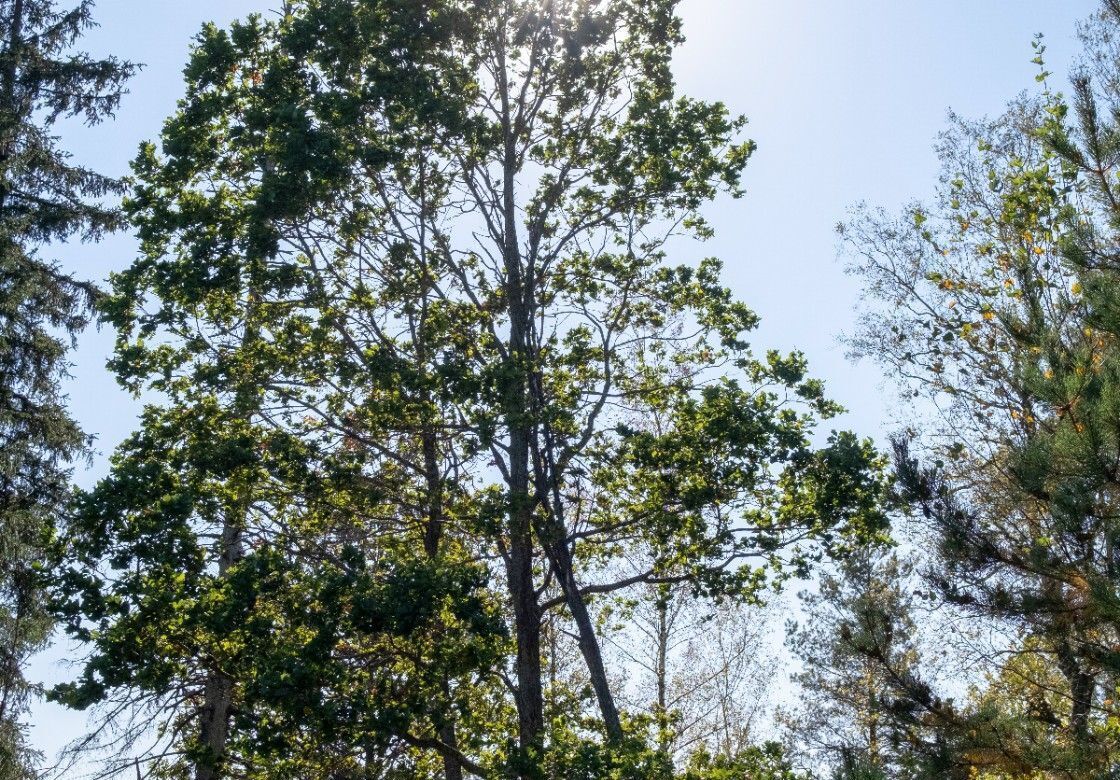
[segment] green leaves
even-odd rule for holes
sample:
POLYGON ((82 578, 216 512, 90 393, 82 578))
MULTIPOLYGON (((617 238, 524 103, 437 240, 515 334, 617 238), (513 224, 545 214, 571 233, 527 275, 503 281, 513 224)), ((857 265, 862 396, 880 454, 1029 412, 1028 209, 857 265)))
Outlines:
POLYGON ((810 445, 814 423, 837 412, 799 354, 753 357, 746 338, 758 318, 722 284, 718 260, 674 268, 668 255, 674 236, 707 237, 701 208, 720 193, 736 194, 753 145, 728 107, 676 94, 669 64, 681 31, 672 0, 568 1, 304 0, 283 16, 203 29, 186 72, 187 94, 157 143, 141 148, 127 210, 143 241, 142 257, 117 278, 105 311, 120 334, 113 367, 127 387, 162 394, 104 484, 85 498, 67 549, 69 626, 97 648, 87 678, 94 696, 160 696, 177 685, 196 707, 172 707, 189 761, 216 773, 233 765, 274 776, 336 776, 339 767, 373 776, 505 773, 635 777, 671 771, 617 708, 598 639, 592 597, 670 576, 710 595, 754 598, 772 570, 797 568, 878 526, 879 463, 868 445, 842 435, 821 452, 810 445), (543 648, 544 622, 570 621, 596 707, 545 669, 562 651, 543 648), (621 567, 652 554, 652 568, 632 578, 621 567), (123 641, 130 632, 145 637, 145 653, 135 657, 123 641), (544 715, 570 701, 575 709, 551 724, 544 715), (116 671, 104 686, 98 663, 116 671))

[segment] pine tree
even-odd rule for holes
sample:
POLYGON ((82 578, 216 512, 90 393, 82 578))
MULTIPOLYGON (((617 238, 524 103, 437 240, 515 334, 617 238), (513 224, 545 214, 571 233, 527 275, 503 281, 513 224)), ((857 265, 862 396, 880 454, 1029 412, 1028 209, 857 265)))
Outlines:
POLYGON ((789 721, 795 742, 816 767, 830 767, 836 777, 899 777, 914 761, 912 724, 898 717, 897 700, 906 696, 906 684, 918 678, 920 658, 915 639, 916 627, 912 614, 912 596, 908 589, 913 568, 893 553, 865 550, 838 565, 836 572, 822 576, 815 591, 802 593, 806 619, 790 633, 789 644, 805 668, 794 676, 802 695, 796 714, 789 721))
POLYGON ((913 430, 895 448, 899 486, 920 520, 923 540, 936 554, 927 575, 934 591, 977 624, 1005 634, 1004 660, 987 665, 991 679, 1044 660, 1052 674, 1027 677, 1056 688, 1065 706, 1011 707, 1016 725, 991 707, 1001 696, 979 697, 984 707, 949 718, 960 760, 987 771, 1084 777, 1107 776, 1118 746, 1108 733, 1115 720, 1117 621, 1117 475, 1120 368, 1115 312, 1116 156, 1120 135, 1112 123, 1118 60, 1109 50, 1120 18, 1110 8, 1096 21, 1086 55, 1094 66, 1074 79, 1074 105, 1045 87, 1039 95, 1018 100, 998 120, 954 123, 940 147, 945 173, 935 202, 913 207, 900 220, 867 213, 845 231, 877 304, 871 307, 855 349, 882 360, 902 380, 908 393, 931 400, 935 411, 921 432, 913 430))
POLYGON ((92 1, 62 12, 50 0, 5 0, 0 3, 0 454, 0 778, 30 777, 33 757, 24 743, 19 720, 34 689, 21 673, 26 659, 47 642, 52 625, 38 571, 44 560, 45 544, 68 491, 68 464, 83 452, 88 441, 66 410, 59 386, 65 374, 67 345, 87 321, 95 288, 65 273, 44 256, 48 243, 76 236, 88 241, 117 226, 118 214, 99 201, 120 191, 118 182, 71 163, 51 131, 60 117, 80 117, 90 125, 112 115, 134 66, 112 58, 97 60, 72 48, 91 23, 92 1))

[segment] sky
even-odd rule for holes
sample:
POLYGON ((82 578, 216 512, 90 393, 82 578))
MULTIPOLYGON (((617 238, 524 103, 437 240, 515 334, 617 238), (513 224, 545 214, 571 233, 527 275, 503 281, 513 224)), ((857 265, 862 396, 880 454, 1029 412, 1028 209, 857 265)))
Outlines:
MULTIPOLYGON (((746 197, 718 201, 706 212, 717 236, 704 244, 680 247, 680 263, 711 255, 724 260, 727 284, 763 318, 754 341, 758 348, 800 349, 807 355, 813 375, 825 379, 832 396, 850 410, 835 425, 881 439, 905 410, 899 410, 875 365, 848 362, 839 336, 852 330, 860 291, 859 280, 846 276, 837 255, 835 227, 859 201, 891 209, 931 194, 939 170, 932 146, 949 110, 971 118, 995 114, 1019 92, 1035 88, 1031 41, 1037 32, 1046 36, 1048 66, 1060 88, 1077 53, 1076 23, 1096 10, 1096 0, 681 0, 687 42, 677 56, 676 71, 682 91, 694 97, 722 101, 750 118, 748 133, 759 145, 745 177, 746 197)), ((95 13, 101 25, 84 39, 84 48, 145 64, 113 122, 90 128, 66 123, 59 132, 77 160, 106 173, 124 174, 141 141, 154 138, 182 92, 182 73, 191 40, 205 21, 223 24, 252 12, 269 13, 280 0, 98 0, 95 13)), ((87 486, 105 472, 105 457, 134 427, 138 406, 104 368, 114 334, 92 330, 81 336, 68 389, 72 411, 85 429, 97 437, 98 458, 75 477, 87 486)), ((101 280, 130 263, 137 253, 134 239, 121 234, 96 245, 60 246, 54 256, 79 276, 101 280)), ((32 740, 49 754, 81 732, 84 717, 41 703, 32 714, 32 740)), ((66 647, 58 647, 36 661, 31 674, 49 683, 67 678, 66 647)))

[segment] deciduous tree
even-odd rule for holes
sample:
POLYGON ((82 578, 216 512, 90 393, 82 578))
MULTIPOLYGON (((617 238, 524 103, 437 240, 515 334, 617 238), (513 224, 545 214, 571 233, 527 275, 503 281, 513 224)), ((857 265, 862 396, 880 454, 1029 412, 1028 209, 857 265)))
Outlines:
MULTIPOLYGON (((868 443, 838 432, 822 450, 811 445, 813 425, 836 412, 798 354, 753 356, 744 337, 757 320, 719 281, 719 263, 669 264, 670 240, 710 234, 700 209, 720 193, 740 194, 740 175, 754 146, 739 137, 744 123, 723 106, 677 95, 669 65, 681 34, 673 0, 467 2, 463 0, 308 0, 288 5, 282 17, 205 30, 187 72, 187 95, 158 147, 145 146, 136 164, 137 188, 128 208, 145 241, 145 255, 117 280, 110 315, 122 332, 116 367, 136 387, 167 391, 210 384, 218 396, 236 396, 242 365, 250 381, 255 446, 268 450, 271 435, 305 459, 308 478, 283 482, 292 500, 346 463, 347 478, 373 492, 351 507, 352 532, 379 541, 359 548, 363 566, 375 566, 390 550, 419 549, 432 565, 484 566, 497 584, 488 594, 503 603, 510 644, 506 670, 478 663, 420 689, 418 717, 395 721, 371 718, 351 696, 345 656, 372 638, 332 634, 316 696, 352 702, 346 718, 305 719, 315 702, 258 700, 276 722, 309 723, 443 760, 443 775, 511 773, 521 776, 645 773, 655 760, 616 703, 595 626, 594 598, 642 584, 687 583, 697 595, 749 596, 775 572, 803 571, 815 558, 877 535, 882 524, 879 460, 868 443), (570 622, 595 708, 546 724, 542 619, 554 611, 570 622), (626 551, 641 548, 650 565, 625 571, 626 551)), ((100 553, 112 560, 121 539, 108 536, 100 553)), ((307 538, 302 530, 284 550, 286 561, 307 538)), ((370 754, 348 757, 373 772, 370 754)), ((131 569, 137 560, 128 553, 114 562, 131 569)))

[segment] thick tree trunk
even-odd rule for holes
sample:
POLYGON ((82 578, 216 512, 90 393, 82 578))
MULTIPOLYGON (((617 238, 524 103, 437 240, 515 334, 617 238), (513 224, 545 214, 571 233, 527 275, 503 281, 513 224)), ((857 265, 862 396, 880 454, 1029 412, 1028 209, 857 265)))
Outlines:
MULTIPOLYGON (((439 739, 456 753, 459 753, 455 720, 449 713, 448 720, 439 728, 439 739)), ((443 757, 444 769, 445 780, 463 780, 464 774, 460 763, 451 753, 445 753, 443 757)), ((450 699, 450 685, 445 679, 442 684, 442 691, 445 701, 450 699)))
MULTIPOLYGON (((1067 682, 1070 700, 1070 714, 1067 730, 1074 743, 1079 746, 1086 746, 1090 739, 1090 719, 1096 686, 1096 677, 1086 664, 1086 659, 1074 650, 1080 643, 1075 631, 1080 614, 1076 608, 1072 608, 1060 616, 1056 629, 1055 653, 1058 667, 1067 682)), ((1044 594, 1058 604, 1069 603, 1070 596, 1057 581, 1047 580, 1043 586, 1044 594)))
MULTIPOLYGON (((225 759, 230 717, 233 705, 234 681, 220 669, 212 669, 204 685, 204 700, 199 716, 199 741, 206 754, 198 763, 195 769, 195 780, 218 780, 224 775, 223 764, 225 759)), ((218 564, 218 576, 223 579, 243 555, 242 517, 235 522, 228 522, 223 525, 221 542, 222 548, 218 564)))
POLYGON ((232 705, 233 681, 227 676, 220 673, 213 673, 206 683, 204 704, 200 717, 200 742, 208 753, 197 765, 195 774, 196 780, 217 780, 224 775, 222 767, 228 733, 229 716, 232 705))
MULTIPOLYGON (((506 285, 510 310, 509 377, 506 381, 503 415, 509 432, 509 469, 508 486, 509 514, 509 540, 508 583, 515 623, 517 692, 516 696, 519 724, 519 742, 523 758, 533 758, 543 746, 544 716, 541 652, 541 613, 533 573, 534 552, 530 470, 530 450, 531 424, 529 420, 528 371, 530 360, 528 337, 531 326, 530 292, 525 289, 521 257, 518 245, 514 181, 516 173, 516 148, 512 128, 509 123, 507 103, 503 181, 504 262, 507 274, 506 285)), ((520 777, 529 778, 540 776, 535 768, 525 765, 520 777)), ((503 85, 503 99, 509 99, 503 85)))
POLYGON ((1071 706, 1068 730, 1075 744, 1086 745, 1090 739, 1090 718, 1096 684, 1095 676, 1085 669, 1083 661, 1076 656, 1070 643, 1064 640, 1058 646, 1058 666, 1066 680, 1069 687, 1071 706))
MULTIPOLYGON (((523 756, 530 757, 540 751, 544 726, 544 707, 541 653, 541 610, 537 597, 533 575, 533 546, 527 507, 513 512, 513 527, 510 540, 509 561, 507 568, 514 623, 517 658, 516 665, 517 689, 515 699, 518 713, 519 741, 523 756)), ((530 768, 523 768, 522 778, 532 778, 538 775, 530 768)))

